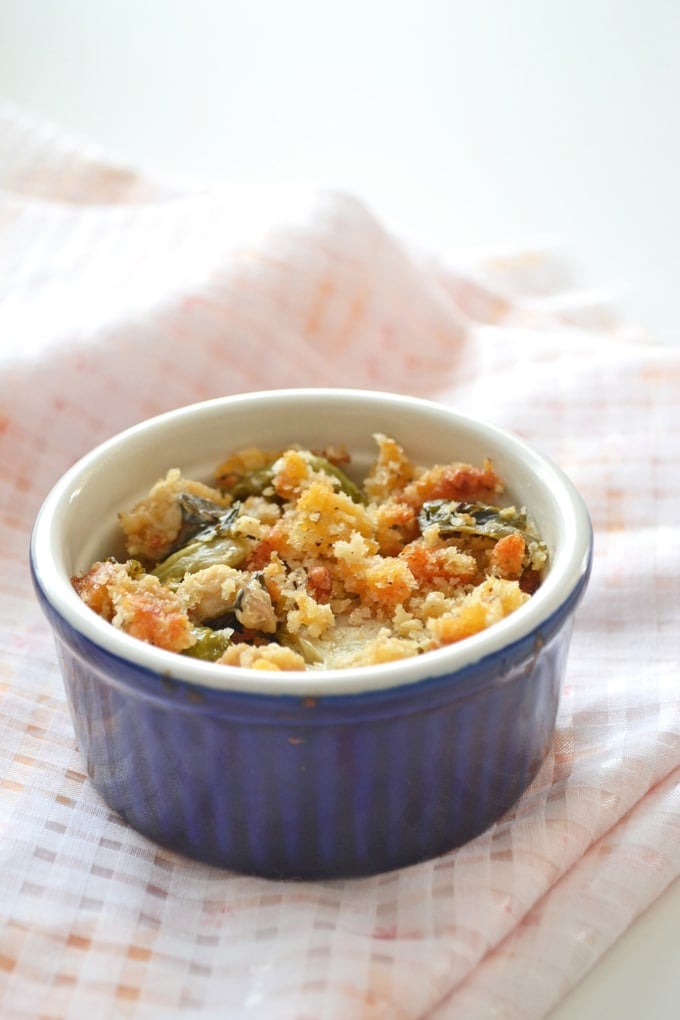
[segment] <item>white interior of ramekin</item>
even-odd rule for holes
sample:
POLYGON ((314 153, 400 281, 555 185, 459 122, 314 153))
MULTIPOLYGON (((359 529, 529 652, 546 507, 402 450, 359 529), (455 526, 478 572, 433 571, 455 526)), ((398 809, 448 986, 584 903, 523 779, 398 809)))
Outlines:
POLYGON ((536 631, 566 600, 584 575, 591 542, 591 525, 583 501, 561 470, 516 436, 458 414, 443 405, 406 396, 355 390, 312 389, 253 393, 222 398, 183 408, 136 425, 93 450, 64 475, 48 496, 36 520, 32 542, 33 563, 41 586, 51 604, 72 627, 111 653, 166 676, 207 686, 255 693, 309 695, 350 693, 403 685, 455 671, 469 665, 536 631), (489 456, 506 484, 506 500, 528 509, 550 551, 550 565, 540 589, 521 609, 486 631, 451 646, 410 659, 358 669, 272 673, 216 665, 158 649, 118 631, 82 603, 70 584, 70 577, 118 548, 116 512, 130 506, 172 467, 180 467, 186 476, 209 479, 215 466, 232 450, 255 444, 270 449, 296 442, 316 448, 343 442, 352 453, 359 473, 367 467, 376 452, 372 435, 378 431, 395 437, 415 462, 423 465, 461 460, 477 464, 489 456))

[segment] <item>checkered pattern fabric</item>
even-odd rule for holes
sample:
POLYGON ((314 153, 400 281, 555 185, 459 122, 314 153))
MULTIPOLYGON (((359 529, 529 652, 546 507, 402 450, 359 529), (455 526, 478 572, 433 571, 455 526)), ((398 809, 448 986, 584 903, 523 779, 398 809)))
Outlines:
POLYGON ((0 1011, 3 1018, 240 1017, 267 1020, 434 1020, 543 1017, 680 871, 680 533, 680 349, 660 347, 622 326, 598 294, 578 288, 569 264, 552 252, 528 249, 444 260, 430 257, 393 236, 361 203, 342 195, 223 188, 194 193, 132 172, 5 108, 0 114, 0 1011), (240 876, 189 861, 151 844, 112 813, 93 790, 78 755, 49 631, 32 594, 26 555, 33 518, 49 487, 75 459, 119 429, 156 413, 205 398, 258 388, 329 384, 394 390, 428 396, 518 432, 564 467, 588 502, 597 538, 590 590, 579 609, 553 749, 532 786, 508 815, 473 842, 436 860, 367 880, 289 884, 240 876))

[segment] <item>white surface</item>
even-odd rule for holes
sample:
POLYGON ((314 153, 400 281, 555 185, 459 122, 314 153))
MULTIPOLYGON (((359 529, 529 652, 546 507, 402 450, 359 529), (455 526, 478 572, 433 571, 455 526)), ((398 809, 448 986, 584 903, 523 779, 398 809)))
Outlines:
MULTIPOLYGON (((610 290, 624 313, 659 340, 680 343, 680 203, 676 197, 680 171, 680 59, 680 6, 669 0, 515 0, 421 0, 347 0, 334 4, 295 0, 0 0, 0 95, 129 161, 176 175, 243 182, 308 180, 347 189, 364 198, 389 224, 429 250, 445 253, 465 247, 537 239, 554 241, 583 260, 586 280, 610 290)), ((554 1013, 553 1020, 668 1018, 676 1014, 680 983, 676 960, 680 936, 680 881, 636 923, 554 1013)))
POLYGON ((645 914, 641 916, 551 1015, 549 1020, 642 1020, 672 1020, 678 1015, 680 999, 680 969, 678 965, 678 950, 680 943, 680 878, 669 889, 645 914))
POLYGON ((245 181, 313 180, 346 188, 364 197, 393 226, 424 245, 443 252, 463 246, 540 238, 554 240, 583 259, 588 280, 613 291, 625 312, 659 339, 680 341, 680 312, 675 290, 680 266, 680 136, 677 113, 680 97, 680 6, 669 0, 479 0, 346 0, 335 4, 301 0, 0 0, 0 96, 50 119, 133 162, 184 175, 245 181))

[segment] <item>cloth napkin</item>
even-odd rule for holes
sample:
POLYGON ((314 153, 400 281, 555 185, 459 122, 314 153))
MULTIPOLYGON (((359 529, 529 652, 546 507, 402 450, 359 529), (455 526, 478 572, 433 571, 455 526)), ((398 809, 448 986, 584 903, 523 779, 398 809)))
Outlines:
POLYGON ((272 1020, 432 1020, 543 1017, 680 871, 680 542, 676 511, 680 494, 680 349, 658 346, 619 322, 598 293, 583 290, 568 259, 531 245, 484 254, 432 255, 397 237, 353 196, 289 189, 186 188, 138 174, 5 107, 0 114, 0 911, 0 1013, 4 1018, 239 1017, 272 1020), (563 467, 586 498, 596 531, 594 575, 577 619, 553 748, 535 781, 513 810, 473 842, 430 862, 369 879, 300 883, 258 880, 195 863, 148 842, 108 809, 90 784, 76 747, 49 631, 33 596, 26 562, 30 528, 45 494, 65 469, 96 443, 146 416, 198 400, 256 388, 332 384, 421 394, 518 432, 563 467))

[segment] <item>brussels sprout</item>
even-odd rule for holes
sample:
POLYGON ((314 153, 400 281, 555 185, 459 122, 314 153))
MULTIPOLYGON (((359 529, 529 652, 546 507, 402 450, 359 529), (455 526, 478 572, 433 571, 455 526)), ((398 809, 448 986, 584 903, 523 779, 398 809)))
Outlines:
POLYGON ((214 630, 206 626, 193 626, 192 633, 196 640, 190 648, 184 650, 182 654, 212 662, 217 661, 230 645, 233 632, 231 629, 214 630))
POLYGON ((224 487, 223 491, 228 492, 234 499, 243 500, 251 496, 259 496, 266 495, 275 500, 276 495, 271 487, 273 475, 272 464, 236 476, 234 481, 224 487))
POLYGON ((206 498, 186 492, 182 492, 177 495, 176 499, 181 511, 182 521, 180 529, 176 539, 166 554, 166 558, 187 544, 189 540, 207 527, 218 524, 225 514, 229 513, 231 509, 206 498))
POLYGON ((441 538, 448 538, 458 534, 467 534, 498 539, 517 532, 527 535, 528 523, 526 513, 522 511, 518 512, 514 507, 505 508, 479 503, 470 503, 447 500, 435 500, 424 503, 418 517, 421 532, 436 524, 441 538))
MULTIPOLYGON (((250 496, 258 496, 265 495, 273 500, 278 499, 272 487, 272 482, 274 474, 273 464, 277 461, 273 461, 270 465, 258 468, 240 475, 223 490, 238 500, 243 500, 250 496)), ((360 503, 366 503, 366 498, 359 487, 339 468, 323 457, 315 455, 309 455, 309 463, 314 471, 325 473, 339 482, 339 488, 355 502, 360 503)))
POLYGON ((285 633, 279 635, 279 642, 289 648, 301 655, 307 665, 317 665, 323 663, 324 659, 321 653, 316 647, 313 642, 299 634, 293 634, 285 633))
POLYGON ((548 557, 547 545, 539 538, 533 525, 528 519, 526 513, 513 507, 503 508, 480 503, 471 503, 443 500, 424 502, 418 517, 421 532, 433 525, 437 525, 439 536, 443 539, 452 538, 457 535, 469 535, 489 538, 496 541, 513 534, 519 534, 524 538, 526 545, 526 564, 540 571, 546 564, 548 557))
POLYGON ((325 458, 317 456, 312 456, 310 462, 314 470, 323 472, 336 479, 340 484, 340 489, 356 503, 366 503, 366 497, 359 487, 339 468, 325 458))
POLYGON ((195 573, 207 567, 217 564, 225 564, 232 567, 240 567, 248 555, 250 544, 246 538, 234 533, 233 525, 240 511, 240 504, 235 504, 226 510, 222 507, 222 513, 216 521, 194 535, 191 540, 156 565, 153 573, 164 584, 179 583, 187 573, 195 573))

